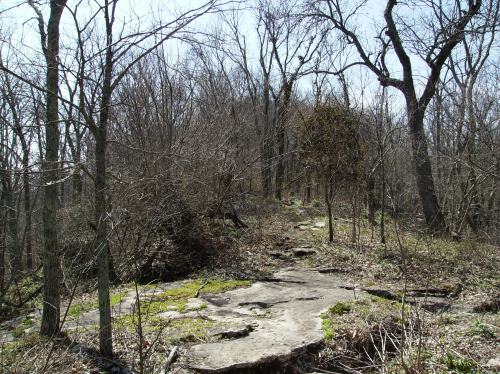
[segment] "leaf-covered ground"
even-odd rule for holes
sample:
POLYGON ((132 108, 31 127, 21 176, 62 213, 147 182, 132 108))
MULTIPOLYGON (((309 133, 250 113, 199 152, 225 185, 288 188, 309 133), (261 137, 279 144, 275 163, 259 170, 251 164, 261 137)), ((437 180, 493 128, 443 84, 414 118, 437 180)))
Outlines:
MULTIPOLYGON (((258 210, 239 213, 250 229, 232 229, 230 222, 216 221, 237 246, 238 258, 224 267, 215 268, 190 276, 198 280, 186 288, 148 300, 141 305, 142 333, 137 330, 137 315, 114 321, 116 363, 98 359, 98 330, 96 326, 69 332, 67 336, 52 340, 41 338, 36 334, 39 318, 32 311, 39 299, 35 299, 15 322, 4 322, 2 331, 15 336, 15 343, 3 343, 1 363, 6 372, 55 373, 100 373, 106 365, 139 372, 152 372, 163 365, 173 345, 186 344, 213 338, 205 334, 211 323, 203 318, 167 321, 153 318, 156 309, 183 308, 187 298, 209 279, 248 281, 270 277, 275 270, 284 267, 312 267, 341 275, 351 288, 390 290, 390 299, 371 297, 332 307, 324 316, 324 329, 327 340, 325 348, 319 355, 320 369, 326 372, 498 373, 500 326, 499 304, 500 300, 499 249, 469 238, 456 241, 451 238, 430 238, 413 218, 400 216, 397 220, 385 216, 386 244, 379 243, 380 225, 372 226, 362 216, 356 219, 356 232, 354 236, 349 206, 340 206, 335 213, 333 242, 328 242, 328 226, 324 206, 306 207, 294 202, 283 204, 269 202, 265 215, 258 210), (433 296, 433 289, 442 292, 445 306, 437 310, 423 309, 433 296), (446 304, 454 304, 457 308, 446 310, 446 304), (419 298, 414 297, 416 290, 421 293, 419 298)), ((95 293, 77 295, 68 314, 70 319, 94 308, 95 293)), ((123 285, 112 291, 117 303, 126 294, 134 291, 133 285, 123 285)), ((202 292, 221 292, 223 288, 210 289, 210 282, 202 292)))

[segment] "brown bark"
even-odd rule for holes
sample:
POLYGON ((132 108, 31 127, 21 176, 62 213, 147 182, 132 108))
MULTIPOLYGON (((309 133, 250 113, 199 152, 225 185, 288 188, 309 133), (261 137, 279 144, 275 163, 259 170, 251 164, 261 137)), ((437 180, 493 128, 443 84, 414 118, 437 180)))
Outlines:
POLYGON ((267 197, 271 196, 272 182, 272 174, 271 170, 272 156, 272 138, 271 129, 270 106, 270 93, 269 78, 266 74, 263 95, 264 104, 263 123, 263 138, 261 141, 261 149, 262 161, 261 173, 263 196, 267 197))
POLYGON ((95 216, 97 227, 95 246, 97 253, 98 277, 98 296, 100 321, 99 342, 99 347, 101 355, 108 357, 113 356, 111 315, 109 291, 110 282, 109 271, 109 248, 107 238, 108 233, 106 217, 106 163, 107 129, 110 108, 112 89, 111 85, 113 65, 112 34, 113 20, 115 3, 113 3, 111 13, 110 12, 110 4, 106 0, 104 10, 106 25, 107 46, 105 60, 105 66, 99 117, 99 123, 97 131, 95 151, 96 172, 95 211, 95 216))
POLYGON ((285 176, 285 153, 286 149, 285 132, 286 125, 293 85, 296 78, 294 75, 288 82, 285 78, 283 84, 283 99, 281 103, 279 103, 280 106, 277 119, 277 131, 276 136, 278 149, 277 156, 276 179, 276 188, 275 197, 280 200, 282 199, 282 192, 285 176))
POLYGON ((46 84, 47 88, 46 125, 46 144, 44 166, 44 174, 45 190, 43 214, 44 240, 44 301, 41 328, 40 333, 46 335, 53 335, 59 333, 60 307, 60 283, 61 279, 60 258, 57 235, 57 210, 58 206, 57 195, 58 161, 59 143, 58 112, 59 65, 58 57, 59 53, 59 27, 61 16, 67 0, 50 0, 50 15, 45 42, 44 24, 40 22, 41 39, 47 66, 46 84))
POLYGON ((427 140, 423 124, 423 114, 417 109, 415 114, 409 118, 409 124, 412 147, 413 155, 413 163, 420 200, 426 223, 429 228, 432 232, 439 233, 445 232, 446 228, 444 217, 440 209, 437 197, 435 190, 434 183, 428 150, 427 140))
POLYGON ((371 175, 367 178, 365 187, 367 202, 367 217, 368 221, 372 227, 375 223, 375 199, 374 195, 375 185, 374 177, 371 175))
POLYGON ((327 205, 327 210, 329 226, 329 241, 333 243, 333 219, 332 215, 333 191, 331 178, 327 177, 325 177, 325 201, 327 205))
MULTIPOLYGON (((16 94, 12 88, 10 79, 6 74, 4 83, 5 89, 2 89, 2 91, 11 111, 14 123, 13 130, 20 142, 23 154, 22 162, 23 168, 23 173, 24 207, 26 219, 25 232, 23 241, 26 247, 26 251, 27 269, 33 269, 32 246, 31 231, 32 223, 31 195, 29 177, 29 164, 30 150, 24 134, 17 103, 16 94)), ((19 264, 22 268, 22 251, 19 255, 19 264)), ((23 249, 21 245, 18 250, 23 251, 23 249)))

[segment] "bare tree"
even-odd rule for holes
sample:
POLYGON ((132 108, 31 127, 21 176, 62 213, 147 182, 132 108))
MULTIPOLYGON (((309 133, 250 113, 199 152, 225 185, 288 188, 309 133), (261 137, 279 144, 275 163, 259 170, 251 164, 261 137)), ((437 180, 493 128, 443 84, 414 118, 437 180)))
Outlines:
POLYGON ((271 53, 278 70, 277 78, 279 82, 276 87, 271 87, 276 113, 275 119, 277 151, 275 198, 281 199, 285 175, 285 163, 286 141, 285 136, 287 124, 290 114, 290 107, 293 89, 295 84, 299 78, 311 72, 318 51, 321 47, 327 34, 327 30, 321 30, 317 24, 306 24, 305 19, 291 14, 295 4, 289 2, 275 5, 271 3, 262 3, 259 7, 258 12, 263 21, 266 32, 271 43, 271 53), (306 70, 309 64, 310 69, 306 70))
POLYGON ((151 27, 147 29, 142 29, 140 24, 126 33, 116 31, 117 13, 117 0, 104 0, 91 20, 100 14, 104 17, 105 39, 100 50, 95 54, 88 50, 88 38, 83 36, 88 32, 89 23, 84 21, 81 25, 78 19, 76 9, 72 12, 77 30, 78 42, 77 47, 80 51, 80 66, 77 76, 79 83, 80 102, 78 109, 95 140, 95 163, 96 171, 93 179, 95 186, 95 221, 96 233, 95 244, 98 267, 98 278, 100 329, 99 337, 101 354, 105 356, 113 356, 112 345, 111 316, 109 296, 110 279, 109 274, 108 218, 108 205, 106 199, 107 168, 106 153, 108 144, 107 139, 108 124, 113 103, 113 93, 133 66, 159 47, 162 43, 171 38, 201 16, 213 10, 216 3, 212 0, 194 9, 189 10, 175 17, 169 22, 158 21, 151 27), (98 81, 99 100, 98 115, 94 118, 92 109, 89 105, 90 101, 86 95, 84 81, 98 81), (96 73, 88 70, 92 65, 101 67, 96 73), (100 60, 100 64, 96 64, 96 60, 100 60))
POLYGON ((394 87, 402 92, 405 98, 409 130, 412 144, 414 168, 420 200, 427 225, 433 232, 444 232, 446 228, 444 217, 437 200, 424 126, 425 111, 434 94, 442 70, 452 51, 465 37, 472 19, 478 17, 483 1, 430 1, 414 6, 419 8, 425 5, 424 18, 425 26, 419 29, 405 22, 405 18, 394 10, 409 5, 392 0, 388 0, 384 13, 385 24, 380 27, 378 36, 379 48, 377 52, 369 52, 357 34, 352 23, 354 16, 366 2, 350 3, 350 11, 345 10, 344 4, 337 0, 308 2, 308 14, 319 20, 326 20, 345 37, 346 42, 354 47, 360 59, 349 64, 335 74, 355 65, 364 65, 377 76, 381 85, 394 87), (410 56, 412 52, 420 55, 429 68, 429 73, 422 94, 417 98, 415 75, 410 56), (389 51, 394 51, 403 72, 403 78, 396 78, 391 75, 386 61, 389 51), (439 24, 433 16, 437 16, 446 22, 439 24))
MULTIPOLYGON (((472 21, 472 28, 483 28, 483 32, 473 35, 469 38, 464 38, 461 44, 462 48, 457 48, 455 54, 450 57, 448 68, 459 90, 458 102, 454 100, 459 112, 457 131, 459 139, 456 151, 458 157, 465 157, 464 163, 458 162, 456 171, 459 175, 463 165, 467 171, 467 177, 459 183, 463 196, 459 213, 460 221, 457 225, 457 231, 460 232, 463 226, 462 222, 466 222, 477 237, 485 222, 482 218, 479 190, 480 179, 477 175, 475 168, 468 166, 473 164, 477 146, 476 141, 481 119, 481 113, 475 102, 475 88, 481 72, 489 60, 496 33, 499 16, 500 5, 498 1, 491 0, 485 3, 484 19, 477 22, 472 21)), ((446 22, 440 18, 440 23, 446 22)), ((457 95, 450 95, 451 99, 457 95)), ((449 90, 445 85, 444 89, 449 90)))

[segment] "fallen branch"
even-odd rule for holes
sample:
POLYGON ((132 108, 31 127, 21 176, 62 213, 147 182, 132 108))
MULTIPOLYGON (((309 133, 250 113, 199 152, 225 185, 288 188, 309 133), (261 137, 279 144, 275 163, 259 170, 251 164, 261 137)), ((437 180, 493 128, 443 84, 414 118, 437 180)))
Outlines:
POLYGON ((166 362, 162 371, 161 374, 165 374, 167 373, 170 366, 174 359, 176 358, 177 354, 178 347, 176 346, 174 346, 171 351, 166 362))
POLYGON ((199 293, 202 288, 203 288, 208 284, 209 280, 210 279, 206 279, 205 283, 200 287, 197 290, 194 296, 194 298, 198 298, 199 297, 199 293))

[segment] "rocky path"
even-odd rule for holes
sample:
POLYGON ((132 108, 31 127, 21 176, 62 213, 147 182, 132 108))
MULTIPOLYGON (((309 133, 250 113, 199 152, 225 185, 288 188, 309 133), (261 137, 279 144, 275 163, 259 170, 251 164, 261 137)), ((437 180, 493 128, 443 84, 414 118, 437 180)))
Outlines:
POLYGON ((173 368, 194 370, 206 373, 249 372, 268 372, 277 367, 288 372, 307 372, 305 367, 312 356, 307 353, 315 350, 322 344, 323 338, 321 327, 321 315, 328 307, 336 302, 353 298, 354 293, 343 288, 340 279, 331 275, 321 274, 317 270, 291 268, 280 271, 269 281, 253 283, 250 287, 227 292, 219 295, 207 295, 197 300, 208 304, 202 314, 214 321, 249 327, 250 332, 242 334, 239 338, 229 339, 207 344, 196 344, 185 351, 177 364, 173 368))
MULTIPOLYGON (((198 339, 196 343, 180 344, 175 349, 165 353, 165 363, 162 374, 171 373, 185 374, 192 373, 283 373, 300 374, 314 372, 316 352, 322 347, 324 340, 320 316, 334 303, 355 298, 368 293, 392 299, 396 298, 394 290, 373 288, 356 289, 347 285, 339 275, 344 273, 343 269, 308 268, 299 258, 303 256, 315 255, 318 249, 309 244, 311 240, 284 238, 265 254, 285 266, 273 274, 271 278, 254 282, 248 287, 215 294, 206 293, 197 298, 188 299, 182 312, 174 308, 155 315, 166 321, 194 319, 202 319, 212 322, 206 333, 209 340, 198 339), (171 352, 176 352, 177 360, 173 363, 167 358, 171 352)), ((66 321, 63 328, 67 331, 99 325, 98 310, 94 308, 85 312, 76 319, 66 321)), ((112 307, 113 319, 135 313, 136 303, 135 291, 128 288, 121 301, 112 307)), ((154 297, 169 289, 177 289, 189 280, 167 283, 151 288, 143 288, 140 295, 141 301, 154 297)), ((326 223, 310 220, 297 223, 295 227, 296 232, 307 232, 322 229, 326 223)), ((430 305, 440 310, 447 310, 452 307, 443 295, 430 305)), ((13 341, 12 326, 7 324, 0 329, 2 341, 13 341)), ((8 323, 23 328, 21 322, 24 316, 8 323)), ((433 297, 426 295, 415 295, 414 299, 425 296, 427 305, 433 297)), ((35 321, 41 318, 39 310, 30 316, 35 321)), ((26 331, 39 329, 36 323, 26 331)))
MULTIPOLYGON (((323 274, 317 269, 303 268, 296 265, 280 270, 267 280, 254 282, 248 287, 216 294, 203 294, 198 298, 189 298, 185 313, 172 310, 156 315, 165 319, 188 318, 203 318, 214 322, 207 335, 219 337, 216 341, 179 347, 177 361, 163 372, 182 373, 200 372, 205 373, 260 373, 269 372, 304 373, 310 372, 314 366, 314 354, 322 345, 321 314, 336 302, 351 299, 355 296, 353 290, 347 290, 339 277, 331 274, 323 274)), ((66 331, 98 325, 99 321, 98 311, 94 309, 83 313, 79 318, 65 322, 64 329, 66 331)), ((112 308, 114 318, 133 313, 136 301, 132 291, 112 308)), ((141 296, 142 300, 169 289, 178 288, 188 281, 166 283, 151 290, 144 290, 141 296)), ((361 294, 356 290, 356 297, 361 294)))

